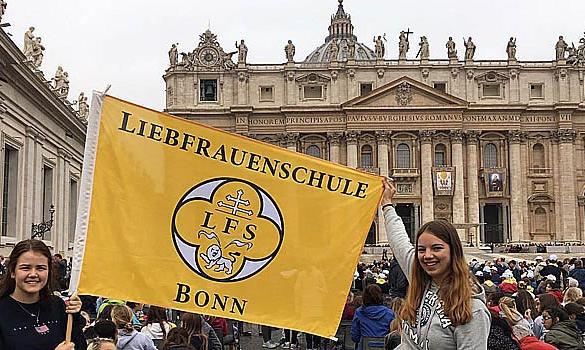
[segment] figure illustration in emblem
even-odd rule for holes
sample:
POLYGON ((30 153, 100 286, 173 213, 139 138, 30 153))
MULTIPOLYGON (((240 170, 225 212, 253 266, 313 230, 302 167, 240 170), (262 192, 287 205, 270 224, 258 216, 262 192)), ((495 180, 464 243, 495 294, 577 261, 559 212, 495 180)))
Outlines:
POLYGON ((225 271, 228 275, 232 273, 232 266, 235 259, 233 261, 227 258, 223 257, 221 248, 218 244, 214 244, 209 246, 207 250, 207 254, 201 252, 200 257, 208 264, 205 266, 208 270, 214 267, 216 272, 220 272, 225 271))

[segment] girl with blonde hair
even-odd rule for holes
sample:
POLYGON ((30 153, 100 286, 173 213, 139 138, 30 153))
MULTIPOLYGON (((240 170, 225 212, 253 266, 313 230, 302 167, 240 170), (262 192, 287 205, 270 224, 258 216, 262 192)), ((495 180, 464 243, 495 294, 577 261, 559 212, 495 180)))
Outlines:
POLYGON ((157 350, 152 340, 146 335, 135 330, 132 324, 133 312, 127 305, 115 305, 111 311, 111 317, 118 330, 118 336, 117 347, 121 350, 157 350))
POLYGON ((407 295, 400 317, 403 321, 402 326, 401 349, 424 349, 430 346, 439 349, 487 349, 487 339, 490 326, 490 316, 485 303, 485 294, 482 288, 471 275, 463 254, 463 248, 456 230, 453 225, 444 220, 437 220, 426 223, 419 230, 415 238, 415 246, 411 243, 402 220, 394 210, 393 198, 396 192, 394 184, 385 179, 383 197, 381 203, 389 245, 410 283, 407 295))
POLYGON ((563 299, 563 303, 561 304, 565 305, 569 303, 576 303, 583 295, 583 293, 581 289, 577 287, 569 287, 564 293, 563 299))

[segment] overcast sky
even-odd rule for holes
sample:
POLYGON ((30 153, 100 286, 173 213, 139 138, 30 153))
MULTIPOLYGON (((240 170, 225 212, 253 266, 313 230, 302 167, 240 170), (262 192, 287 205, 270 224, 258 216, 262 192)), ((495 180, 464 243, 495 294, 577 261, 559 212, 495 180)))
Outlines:
MULTIPOLYGON (((179 43, 179 51, 191 51, 197 46, 199 34, 210 26, 225 51, 233 51, 235 40, 245 39, 248 49, 248 63, 281 63, 285 60, 284 47, 289 38, 296 46, 295 61, 300 61, 325 40, 331 15, 337 11, 338 0, 239 0, 191 1, 168 0, 164 1, 134 0, 7 0, 9 7, 3 21, 11 24, 6 30, 21 49, 23 45, 23 35, 29 26, 36 26, 35 34, 41 37, 46 48, 42 69, 49 80, 54 76, 57 65, 62 65, 69 74, 71 82, 69 100, 76 100, 80 91, 102 90, 107 84, 112 84, 109 94, 158 110, 164 109, 164 71, 168 66, 168 49, 172 43, 179 43)), ((536 0, 428 0, 422 1, 360 0, 344 0, 345 11, 350 13, 358 40, 373 48, 373 35, 387 33, 386 58, 398 58, 398 33, 408 28, 414 32, 407 57, 414 58, 418 49, 419 36, 426 35, 430 43, 431 58, 446 58, 445 42, 450 35, 455 39, 461 58, 463 36, 472 36, 477 47, 475 59, 506 59, 505 47, 510 36, 517 36, 518 60, 550 60, 554 58, 554 45, 560 35, 564 35, 567 42, 577 45, 585 30, 585 0, 554 1, 536 0)))

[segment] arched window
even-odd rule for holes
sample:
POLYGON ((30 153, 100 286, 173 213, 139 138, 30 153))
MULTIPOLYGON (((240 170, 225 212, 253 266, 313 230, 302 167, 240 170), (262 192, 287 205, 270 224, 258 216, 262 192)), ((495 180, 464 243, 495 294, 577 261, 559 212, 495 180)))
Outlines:
POLYGON ((309 145, 306 150, 306 154, 310 155, 314 157, 321 158, 321 150, 318 146, 314 145, 309 145))
POLYGON ((533 147, 533 163, 532 167, 535 168, 544 168, 545 166, 545 155, 544 146, 540 143, 536 143, 533 147))
POLYGON ((545 209, 541 207, 539 207, 535 209, 534 214, 534 232, 539 232, 546 233, 548 230, 547 219, 547 215, 545 209))
POLYGON ((492 168, 497 167, 497 147, 493 143, 489 143, 485 145, 484 150, 483 160, 484 168, 492 168))
POLYGON ((372 147, 369 145, 363 145, 361 149, 361 167, 364 168, 368 168, 373 167, 373 154, 372 147))
POLYGON ((407 144, 403 143, 402 143, 397 146, 396 151, 396 167, 399 168, 409 168, 411 167, 411 163, 410 148, 407 144))
POLYGON ((434 161, 435 166, 445 166, 446 164, 446 148, 444 144, 437 144, 435 147, 435 163, 434 161))

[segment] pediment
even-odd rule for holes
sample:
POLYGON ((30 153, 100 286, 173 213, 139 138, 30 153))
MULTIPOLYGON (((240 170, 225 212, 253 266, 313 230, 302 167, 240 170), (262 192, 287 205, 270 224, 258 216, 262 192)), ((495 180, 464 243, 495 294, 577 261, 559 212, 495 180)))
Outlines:
POLYGON ((503 82, 509 80, 509 76, 505 74, 499 72, 493 71, 489 71, 481 74, 476 75, 475 78, 478 82, 496 83, 503 82))
POLYGON ((344 103, 342 108, 364 108, 375 107, 382 108, 386 107, 391 108, 434 107, 457 108, 464 108, 468 106, 468 102, 456 97, 442 92, 427 85, 407 77, 402 77, 376 89, 365 95, 357 97, 344 103))
POLYGON ((297 83, 302 84, 326 84, 332 79, 328 76, 323 74, 315 73, 310 73, 308 74, 303 74, 299 76, 295 79, 297 83))

